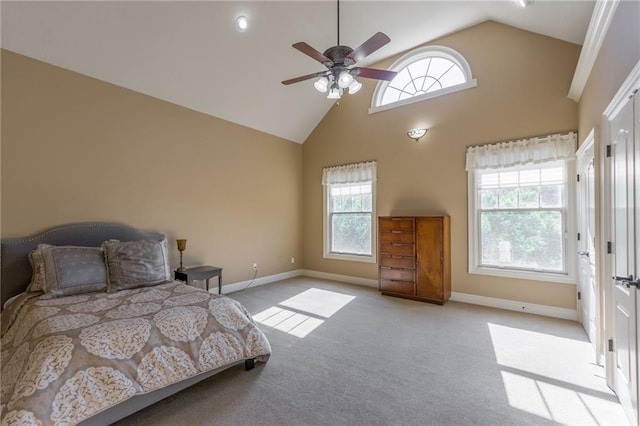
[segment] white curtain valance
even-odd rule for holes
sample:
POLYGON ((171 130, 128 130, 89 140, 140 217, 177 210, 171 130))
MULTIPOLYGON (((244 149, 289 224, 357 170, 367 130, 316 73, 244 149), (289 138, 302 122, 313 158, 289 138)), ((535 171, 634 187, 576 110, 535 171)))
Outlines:
POLYGON ((375 161, 352 164, 323 168, 322 185, 333 184, 352 183, 372 181, 376 181, 376 161, 375 161))
POLYGON ((558 160, 565 160, 574 158, 576 149, 577 137, 574 131, 567 134, 556 134, 547 136, 472 147, 468 147, 466 153, 466 171, 490 168, 499 168, 558 160))

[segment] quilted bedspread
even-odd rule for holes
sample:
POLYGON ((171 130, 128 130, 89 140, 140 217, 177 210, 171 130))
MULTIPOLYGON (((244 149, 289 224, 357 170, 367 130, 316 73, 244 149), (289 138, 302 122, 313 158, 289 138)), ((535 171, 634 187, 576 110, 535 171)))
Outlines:
POLYGON ((115 293, 92 293, 47 300, 26 293, 2 312, 1 367, 1 424, 48 424, 73 425, 138 394, 152 391, 196 375, 249 358, 266 361, 271 351, 267 338, 257 327, 244 307, 230 298, 210 294, 203 290, 176 282, 150 287, 122 291, 115 293))

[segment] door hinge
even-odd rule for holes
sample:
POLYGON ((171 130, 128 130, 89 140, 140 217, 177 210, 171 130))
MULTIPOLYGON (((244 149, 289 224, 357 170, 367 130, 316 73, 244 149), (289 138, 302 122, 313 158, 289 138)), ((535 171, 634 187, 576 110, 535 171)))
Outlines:
POLYGON ((578 300, 581 300, 581 292, 578 292, 577 296, 578 300))
POLYGON ((611 145, 609 144, 607 145, 606 146, 606 157, 609 158, 611 157, 611 145))
POLYGON ((581 238, 581 234, 579 233, 577 233, 577 239, 579 242, 581 238))
POLYGON ((611 254, 612 252, 612 242, 608 241, 607 244, 607 254, 611 254))
POLYGON ((612 338, 608 339, 608 350, 609 352, 613 352, 614 350, 614 343, 612 338))
POLYGON ((577 182, 580 182, 580 176, 581 175, 577 174, 577 182))

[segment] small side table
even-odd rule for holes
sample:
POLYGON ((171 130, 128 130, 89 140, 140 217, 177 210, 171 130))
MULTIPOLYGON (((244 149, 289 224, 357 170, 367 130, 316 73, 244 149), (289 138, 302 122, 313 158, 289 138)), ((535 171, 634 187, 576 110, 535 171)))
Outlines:
POLYGON ((209 280, 213 277, 218 277, 218 294, 222 294, 222 268, 213 266, 205 266, 201 266, 188 268, 183 272, 174 271, 174 279, 188 283, 193 280, 206 280, 206 289, 209 290, 209 280))

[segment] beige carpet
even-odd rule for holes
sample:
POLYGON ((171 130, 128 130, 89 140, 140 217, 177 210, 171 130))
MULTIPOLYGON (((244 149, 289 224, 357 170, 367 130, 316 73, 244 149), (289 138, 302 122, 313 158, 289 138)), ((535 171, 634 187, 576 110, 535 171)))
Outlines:
POLYGON ((382 296, 374 289, 302 277, 250 289, 229 295, 244 304, 261 325, 272 345, 273 353, 269 362, 247 372, 239 365, 121 421, 120 425, 408 425, 617 424, 628 424, 615 395, 606 387, 602 369, 593 363, 593 352, 580 325, 573 322, 452 302, 440 306, 382 296))

